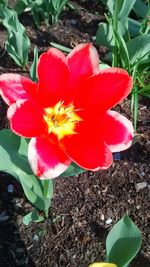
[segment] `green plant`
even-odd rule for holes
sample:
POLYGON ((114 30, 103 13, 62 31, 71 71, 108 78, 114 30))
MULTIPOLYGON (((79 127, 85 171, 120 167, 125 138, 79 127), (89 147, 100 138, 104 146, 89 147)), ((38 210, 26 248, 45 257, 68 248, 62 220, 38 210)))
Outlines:
MULTIPOLYGON (((17 179, 17 181, 21 184, 25 194, 28 200, 32 203, 35 208, 30 213, 30 217, 32 221, 39 221, 44 220, 44 213, 47 218, 48 214, 48 210, 51 204, 51 199, 53 195, 53 184, 52 180, 48 180, 49 184, 47 186, 47 181, 42 181, 38 179, 34 176, 27 159, 28 142, 27 139, 21 138, 12 133, 10 130, 2 130, 0 133, 1 144, 0 149, 0 154, 1 158, 0 163, 0 167, 1 171, 7 172, 17 179), (38 215, 38 211, 43 211, 43 216, 38 215)), ((23 219, 25 224, 29 223, 29 215, 23 219)))
POLYGON ((119 267, 127 267, 136 255, 139 250, 141 246, 142 241, 142 237, 140 232, 139 230, 129 217, 126 215, 115 224, 109 233, 106 240, 106 257, 108 262, 113 262, 119 267))
POLYGON ((0 0, 0 5, 7 6, 8 4, 8 0, 0 0))
POLYGON ((24 26, 19 22, 18 16, 16 12, 15 11, 3 6, 4 5, 0 5, 0 16, 1 22, 6 29, 7 29, 8 37, 7 41, 6 42, 6 48, 8 53, 13 59, 16 63, 18 65, 23 67, 24 68, 27 66, 28 62, 28 54, 30 45, 30 41, 27 35, 26 34, 24 26))
POLYGON ((30 76, 33 81, 36 82, 38 81, 37 74, 37 70, 38 56, 38 50, 36 46, 35 45, 34 52, 34 56, 32 64, 30 68, 30 76))
POLYGON ((50 19, 52 23, 54 23, 58 21, 60 14, 65 6, 68 2, 68 0, 44 0, 46 1, 39 0, 35 1, 31 0, 18 0, 16 4, 15 9, 18 14, 21 14, 26 8, 31 11, 34 21, 37 27, 39 27, 42 21, 44 20, 48 27, 49 23, 50 19))
POLYGON ((133 79, 134 86, 131 95, 131 111, 133 112, 135 132, 137 128, 138 106, 138 101, 139 95, 150 97, 150 87, 147 82, 149 76, 150 62, 150 48, 149 50, 150 30, 149 18, 150 12, 150 4, 147 0, 147 4, 141 0, 124 1, 114 0, 107 0, 107 7, 110 13, 106 17, 106 22, 100 23, 97 32, 96 37, 96 41, 98 45, 103 45, 107 47, 110 52, 106 55, 105 60, 114 66, 119 67, 119 66, 125 69, 132 75, 133 79), (131 11, 134 11, 136 15, 142 17, 137 21, 129 17, 131 11), (141 13, 141 6, 143 11, 141 13))
POLYGON ((106 240, 106 263, 99 262, 91 264, 89 267, 128 267, 130 263, 135 257, 141 247, 142 239, 141 233, 137 227, 127 215, 126 215, 115 224, 109 233, 106 240))

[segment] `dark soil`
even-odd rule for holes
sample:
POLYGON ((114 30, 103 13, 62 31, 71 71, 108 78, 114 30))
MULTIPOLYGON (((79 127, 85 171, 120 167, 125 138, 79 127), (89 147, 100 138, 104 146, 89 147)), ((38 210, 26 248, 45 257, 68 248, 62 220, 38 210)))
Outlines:
MULTIPOLYGON (((149 159, 150 151, 150 114, 149 101, 141 98, 139 109, 138 131, 141 135, 137 143, 128 150, 119 154, 120 160, 114 160, 114 164, 109 170, 96 172, 86 172, 80 175, 64 179, 56 178, 55 192, 49 218, 41 223, 24 226, 22 222, 22 216, 32 209, 31 205, 27 202, 20 186, 13 178, 6 174, 1 173, 0 213, 5 212, 5 221, 0 221, 0 266, 6 266, 13 267, 17 266, 56 267, 87 267, 92 261, 101 261, 105 259, 105 240, 108 233, 111 228, 117 220, 127 213, 132 219, 142 232, 143 238, 142 248, 135 259, 132 264, 133 267, 146 267, 150 266, 150 175, 149 159), (148 182, 144 189, 137 191, 137 183, 148 182), (15 190, 9 194, 8 187, 11 183, 15 190)), ((38 29, 35 28, 32 18, 29 14, 21 16, 20 19, 25 26, 28 34, 32 43, 29 57, 30 63, 32 62, 34 45, 37 45, 40 53, 46 50, 50 46, 50 42, 55 42, 63 45, 72 48, 79 43, 88 42, 94 43, 94 38, 97 28, 98 23, 104 19, 103 13, 104 11, 100 4, 95 4, 95 1, 75 1, 78 8, 73 11, 67 10, 64 11, 58 24, 46 28, 44 24, 38 29)), ((0 30, 0 74, 7 72, 16 72, 28 75, 28 70, 24 72, 19 68, 16 65, 8 55, 4 48, 4 43, 6 39, 6 31, 1 27, 0 30)), ((7 106, 0 99, 0 129, 8 127, 8 123, 6 117, 7 106)), ((129 100, 125 100, 117 109, 131 120, 129 100)), ((102 59, 106 49, 102 47, 97 48, 102 59)))

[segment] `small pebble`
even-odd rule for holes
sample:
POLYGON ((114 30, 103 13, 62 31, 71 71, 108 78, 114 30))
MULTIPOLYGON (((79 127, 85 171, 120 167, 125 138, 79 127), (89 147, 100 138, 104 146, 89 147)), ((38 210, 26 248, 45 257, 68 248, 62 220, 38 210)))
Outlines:
POLYGON ((70 20, 70 21, 72 25, 76 25, 77 24, 77 20, 73 19, 70 20))
POLYGON ((103 222, 105 218, 103 213, 102 215, 101 213, 100 217, 103 222))
POLYGON ((36 233, 33 238, 34 241, 38 241, 39 237, 36 233))
POLYGON ((147 187, 148 183, 147 185, 147 182, 143 182, 135 184, 135 188, 138 193, 139 191, 145 189, 143 188, 147 187))
POLYGON ((108 218, 105 223, 107 224, 111 224, 112 223, 112 219, 110 218, 108 218))
POLYGON ((3 211, 0 215, 0 222, 3 222, 8 220, 9 218, 9 217, 6 212, 7 211, 3 211))
POLYGON ((145 177, 145 173, 143 171, 139 173, 139 175, 142 179, 144 175, 145 177))
POLYGON ((14 189, 14 186, 11 184, 9 184, 7 188, 7 190, 9 193, 13 193, 14 189))

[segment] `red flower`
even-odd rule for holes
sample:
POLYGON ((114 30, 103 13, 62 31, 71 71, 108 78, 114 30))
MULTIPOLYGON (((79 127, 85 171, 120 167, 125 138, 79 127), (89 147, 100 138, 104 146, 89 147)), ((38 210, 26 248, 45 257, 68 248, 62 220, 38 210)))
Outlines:
POLYGON ((131 145, 133 134, 133 126, 125 117, 114 111, 109 110, 124 99, 130 92, 132 88, 132 80, 124 69, 116 68, 110 68, 99 71, 99 58, 96 50, 91 44, 80 44, 66 57, 57 49, 51 48, 45 53, 41 54, 38 64, 38 74, 39 82, 35 83, 27 78, 17 74, 4 74, 0 76, 0 88, 1 94, 5 102, 9 105, 8 114, 12 131, 21 136, 31 138, 28 155, 31 166, 35 174, 41 178, 53 178, 58 176, 68 168, 69 164, 73 161, 83 168, 91 170, 107 169, 112 163, 112 153, 126 149, 131 145))

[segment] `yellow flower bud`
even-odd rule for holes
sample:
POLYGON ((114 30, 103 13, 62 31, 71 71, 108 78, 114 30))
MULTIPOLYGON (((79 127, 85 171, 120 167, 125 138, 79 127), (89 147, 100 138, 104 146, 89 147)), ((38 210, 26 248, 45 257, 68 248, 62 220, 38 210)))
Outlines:
POLYGON ((98 262, 96 262, 91 264, 90 263, 89 267, 117 267, 117 265, 112 263, 98 262))

